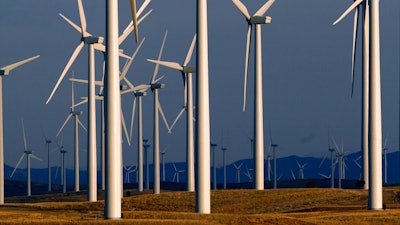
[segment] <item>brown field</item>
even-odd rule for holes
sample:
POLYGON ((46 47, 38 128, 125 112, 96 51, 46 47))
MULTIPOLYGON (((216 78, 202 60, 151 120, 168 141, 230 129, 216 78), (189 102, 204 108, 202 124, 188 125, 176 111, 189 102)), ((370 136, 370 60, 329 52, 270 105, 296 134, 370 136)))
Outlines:
MULTIPOLYGON (((384 202, 387 209, 376 211, 367 210, 367 191, 361 190, 351 190, 310 188, 306 189, 284 189, 257 191, 253 190, 224 190, 212 191, 211 196, 212 213, 208 215, 194 213, 195 207, 195 194, 184 192, 163 192, 157 196, 148 192, 141 194, 134 190, 124 191, 130 197, 125 197, 122 202, 123 220, 107 220, 103 219, 104 200, 93 203, 85 202, 86 197, 84 192, 76 193, 41 195, 29 197, 14 197, 6 198, 6 204, 0 207, 0 224, 84 224, 101 223, 124 224, 229 224, 400 224, 400 204, 397 200, 397 193, 400 192, 400 188, 384 188, 384 202)), ((103 193, 99 193, 99 199, 103 199, 103 193)))

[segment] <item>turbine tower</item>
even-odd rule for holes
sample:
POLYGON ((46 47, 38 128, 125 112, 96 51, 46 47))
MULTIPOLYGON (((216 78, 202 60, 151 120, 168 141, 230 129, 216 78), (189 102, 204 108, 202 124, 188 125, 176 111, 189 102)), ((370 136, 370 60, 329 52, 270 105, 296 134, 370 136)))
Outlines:
POLYGON ((251 32, 253 24, 255 25, 255 85, 254 91, 255 95, 254 108, 254 145, 255 143, 254 156, 255 161, 254 167, 255 189, 260 190, 264 190, 264 158, 263 156, 264 146, 263 114, 262 81, 262 62, 261 29, 261 24, 269 24, 272 18, 263 16, 270 7, 276 0, 270 0, 263 5, 253 16, 250 15, 247 9, 240 0, 231 0, 245 17, 248 24, 246 51, 245 73, 244 86, 244 100, 243 111, 245 110, 246 100, 247 75, 248 73, 248 61, 249 57, 251 32))
POLYGON ((223 179, 223 188, 226 189, 226 162, 225 157, 227 148, 223 147, 221 149, 223 152, 223 176, 224 174, 223 179))
POLYGON ((239 183, 240 183, 240 175, 241 167, 243 163, 239 164, 239 166, 237 166, 234 162, 234 166, 236 171, 236 182, 239 183))
POLYGON ((334 162, 333 153, 336 151, 334 150, 336 149, 332 148, 327 149, 330 151, 331 155, 331 177, 330 175, 331 179, 331 188, 334 188, 334 171, 335 169, 334 164, 335 166, 334 162))
POLYGON ((8 65, 4 67, 0 68, 0 204, 4 204, 4 144, 3 140, 4 135, 3 124, 3 93, 2 82, 3 76, 8 76, 11 70, 12 70, 26 63, 41 57, 39 55, 8 65))
POLYGON ((212 145, 210 145, 212 149, 213 153, 213 189, 216 190, 217 188, 217 183, 216 170, 215 159, 215 155, 217 144, 213 143, 210 144, 212 145))

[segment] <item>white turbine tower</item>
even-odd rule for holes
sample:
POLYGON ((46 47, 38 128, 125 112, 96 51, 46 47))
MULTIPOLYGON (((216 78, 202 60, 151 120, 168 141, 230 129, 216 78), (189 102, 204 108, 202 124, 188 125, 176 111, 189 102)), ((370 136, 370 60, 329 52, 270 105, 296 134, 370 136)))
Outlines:
POLYGON ((353 4, 334 22, 334 25, 340 22, 344 18, 352 11, 354 10, 353 42, 352 55, 352 90, 351 95, 353 95, 354 87, 355 64, 356 58, 357 41, 359 14, 361 7, 363 12, 362 19, 362 37, 363 42, 362 57, 362 116, 361 114, 362 122, 362 137, 361 144, 363 151, 362 157, 363 159, 362 167, 362 171, 364 183, 364 189, 368 189, 369 184, 368 180, 368 145, 368 135, 369 105, 369 61, 370 57, 369 52, 370 48, 369 43, 370 36, 369 32, 370 28, 369 5, 368 1, 364 0, 355 0, 353 4))
POLYGON ((74 168, 75 176, 74 174, 75 182, 75 191, 78 192, 79 190, 80 185, 79 170, 80 172, 79 165, 79 129, 79 125, 86 131, 85 127, 79 119, 79 115, 82 115, 82 111, 76 111, 75 108, 75 102, 74 97, 75 99, 74 90, 74 82, 71 82, 72 87, 71 88, 71 109, 69 114, 56 135, 56 137, 58 137, 68 122, 73 116, 74 118, 74 168))
POLYGON ((23 137, 24 152, 21 156, 14 169, 10 176, 11 177, 12 177, 25 156, 27 157, 27 196, 31 196, 31 167, 30 158, 32 157, 40 161, 42 161, 43 160, 34 155, 32 150, 28 150, 26 136, 25 132, 24 125, 23 121, 21 120, 22 125, 23 137))
POLYGON ((40 57, 39 55, 32 57, 0 68, 0 204, 4 204, 4 144, 3 139, 4 135, 3 124, 3 103, 2 82, 3 76, 8 76, 11 70, 12 70, 24 64, 40 57))
POLYGON ((188 66, 188 62, 189 63, 193 54, 194 48, 196 43, 196 39, 197 35, 195 34, 183 64, 181 64, 174 62, 155 60, 148 59, 148 61, 173 69, 180 71, 183 80, 184 88, 184 106, 180 112, 171 126, 170 131, 185 110, 186 110, 187 114, 187 129, 186 136, 187 160, 187 190, 191 192, 194 191, 194 153, 194 129, 193 96, 193 89, 192 74, 196 72, 196 68, 192 66, 188 66))
POLYGON ((162 172, 163 170, 162 177, 162 181, 165 182, 165 173, 166 175, 165 171, 166 173, 165 168, 165 156, 167 148, 166 148, 161 152, 162 168, 162 172))
POLYGON ((264 190, 264 159, 263 155, 264 147, 264 142, 263 135, 264 137, 263 122, 262 78, 262 63, 261 30, 261 25, 270 23, 272 18, 263 16, 270 7, 276 0, 270 0, 266 3, 252 16, 249 13, 243 3, 238 0, 231 0, 245 17, 248 23, 247 41, 246 48, 245 76, 244 83, 244 100, 243 111, 245 110, 248 67, 248 63, 250 47, 250 42, 253 23, 255 26, 255 85, 254 91, 255 95, 254 112, 254 144, 255 142, 254 157, 255 189, 260 190, 264 190))
POLYGON ((48 161, 47 159, 48 169, 48 191, 50 194, 51 190, 51 184, 52 186, 51 179, 51 175, 50 158, 50 144, 53 142, 45 136, 44 137, 46 142, 47 148, 47 155, 48 161))

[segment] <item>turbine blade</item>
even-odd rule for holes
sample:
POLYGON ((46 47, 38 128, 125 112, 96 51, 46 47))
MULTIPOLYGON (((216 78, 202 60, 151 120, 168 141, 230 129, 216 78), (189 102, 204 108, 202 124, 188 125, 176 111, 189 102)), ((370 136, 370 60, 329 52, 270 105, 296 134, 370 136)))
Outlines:
POLYGON ((69 69, 74 61, 77 57, 80 52, 84 46, 84 42, 81 42, 77 47, 73 53, 66 66, 64 69, 50 95, 46 102, 46 104, 48 104, 52 98, 54 94, 64 77, 66 73, 69 69))
POLYGON ((2 68, 1 69, 1 70, 10 71, 13 69, 33 60, 34 60, 40 57, 40 55, 36 55, 36 56, 20 61, 16 63, 14 63, 10 65, 6 66, 2 68))
POLYGON ((387 148, 387 145, 389 133, 388 133, 385 138, 384 143, 383 149, 387 148))
POLYGON ((165 116, 162 108, 159 101, 157 103, 158 110, 163 119, 165 125, 168 130, 170 130, 170 128, 168 124, 167 120, 165 116))
POLYGON ((264 4, 254 15, 257 16, 263 16, 266 12, 271 6, 275 1, 276 0, 270 0, 264 4))
POLYGON ((120 81, 125 78, 126 75, 132 63, 139 51, 141 47, 144 42, 145 38, 142 39, 142 40, 131 57, 128 61, 127 63, 124 67, 122 72, 120 76, 120 81))
POLYGON ((232 0, 232 1, 243 15, 244 15, 247 20, 250 20, 251 17, 246 7, 241 1, 237 0, 232 0))
POLYGON ((81 32, 83 37, 86 37, 87 33, 86 35, 86 30, 87 26, 85 14, 82 2, 82 0, 78 0, 79 15, 80 19, 81 27, 81 32))
POLYGON ((332 140, 333 142, 337 152, 341 151, 340 150, 340 149, 337 144, 334 138, 332 136, 332 140))
MULTIPOLYGON (((141 14, 151 1, 152 0, 145 0, 137 12, 137 17, 140 17, 141 14)), ((138 23, 139 25, 139 20, 138 23)))
POLYGON ((177 122, 186 110, 186 109, 184 106, 180 111, 175 119, 172 124, 168 132, 171 133, 171 131, 177 122))
POLYGON ((355 8, 354 20, 353 33, 353 37, 352 56, 352 73, 351 82, 352 82, 351 97, 352 97, 354 93, 354 87, 355 69, 356 54, 357 46, 357 42, 358 30, 359 6, 355 8))
POLYGON ((24 123, 22 119, 21 120, 23 134, 24 148, 25 152, 27 149, 27 143, 25 131, 24 127, 24 123))
POLYGON ((138 41, 138 26, 137 19, 136 4, 136 0, 130 0, 131 11, 132 15, 132 19, 133 25, 135 32, 135 40, 137 44, 138 41))
MULTIPOLYGON (((153 63, 155 63, 157 65, 161 65, 169 68, 181 71, 183 71, 183 67, 178 63, 177 62, 161 61, 149 59, 146 60, 153 63)), ((152 79, 152 81, 153 83, 155 79, 152 79)))
POLYGON ((194 35, 194 36, 188 52, 186 56, 185 60, 183 64, 183 66, 187 66, 187 65, 190 61, 193 53, 197 38, 197 34, 194 35))
POLYGON ((126 138, 129 146, 131 145, 129 136, 126 125, 123 112, 121 107, 120 113, 121 117, 121 121, 122 125, 125 135, 126 138))
POLYGON ((244 90, 243 97, 244 95, 243 104, 243 112, 244 112, 246 107, 247 83, 248 72, 249 60, 250 46, 251 40, 252 26, 250 23, 248 26, 247 38, 246 45, 245 66, 244 79, 244 90))
POLYGON ((77 118, 79 126, 80 125, 87 133, 87 129, 84 125, 79 118, 77 118))
POLYGON ((335 25, 338 23, 345 17, 355 8, 363 2, 363 0, 356 0, 337 20, 332 24, 335 25))
POLYGON ((131 122, 130 127, 130 134, 129 139, 132 140, 133 129, 134 121, 135 114, 136 110, 136 105, 137 97, 135 96, 133 101, 132 108, 131 122))
POLYGON ((71 107, 72 111, 74 111, 74 107, 73 106, 75 105, 74 96, 74 83, 72 80, 71 85, 71 101, 72 109, 71 107))
MULTIPOLYGON (((164 47, 166 40, 168 32, 168 30, 165 31, 167 32, 165 32, 161 47, 159 53, 157 60, 160 61, 162 56, 164 47)), ((152 78, 151 83, 154 83, 155 81, 155 77, 156 77, 158 73, 159 66, 160 65, 156 64, 152 78)))
MULTIPOLYGON (((119 37, 119 39, 118 40, 120 46, 134 29, 133 24, 134 23, 130 22, 123 32, 119 37)), ((142 17, 138 20, 138 25, 146 18, 147 18, 152 11, 153 10, 149 10, 149 12, 148 12, 142 17)))
POLYGON ((80 27, 70 20, 65 16, 61 13, 59 13, 59 16, 63 19, 69 24, 76 30, 81 34, 82 30, 81 27, 80 27))
POLYGON ((24 156, 25 156, 25 152, 24 154, 22 154, 17 163, 13 171, 10 176, 11 178, 13 176, 16 170, 22 161, 24 156))
POLYGON ((37 156, 33 154, 30 154, 30 157, 32 157, 40 161, 44 161, 42 159, 37 156))
POLYGON ((60 129, 56 135, 57 138, 59 134, 60 134, 64 127, 72 116, 72 113, 70 113, 67 117, 60 129))
POLYGON ((73 106, 73 107, 71 105, 71 109, 74 107, 75 107, 79 106, 88 102, 88 98, 87 97, 85 98, 78 103, 74 105, 73 106))

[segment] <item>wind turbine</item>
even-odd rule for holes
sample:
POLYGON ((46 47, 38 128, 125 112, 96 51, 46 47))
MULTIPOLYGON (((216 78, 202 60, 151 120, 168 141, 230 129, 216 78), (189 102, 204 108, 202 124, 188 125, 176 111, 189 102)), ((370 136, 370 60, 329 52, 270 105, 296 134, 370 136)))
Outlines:
POLYGON ((175 171, 172 182, 174 182, 176 180, 177 183, 181 182, 179 180, 179 175, 180 173, 186 171, 184 170, 178 170, 174 162, 173 165, 175 171))
POLYGON ((148 59, 148 61, 173 69, 180 71, 183 80, 184 88, 184 106, 180 112, 171 126, 170 131, 185 110, 186 110, 187 116, 187 130, 186 134, 187 160, 187 190, 191 192, 194 191, 194 134, 194 126, 193 122, 194 117, 193 108, 193 89, 192 74, 196 72, 196 67, 192 66, 188 66, 188 62, 189 63, 193 54, 193 53, 197 38, 197 35, 194 35, 193 39, 183 64, 181 64, 174 62, 155 60, 148 59))
POLYGON ((2 82, 3 76, 8 76, 11 70, 12 70, 26 63, 36 59, 40 57, 39 55, 32 57, 0 68, 0 204, 4 204, 4 145, 3 138, 4 134, 3 129, 3 105, 2 82))
POLYGON ((234 165, 236 172, 236 182, 239 183, 240 183, 240 177, 241 167, 243 163, 239 164, 239 166, 234 163, 234 165))
POLYGON ((149 182, 149 170, 148 153, 148 149, 150 146, 148 143, 148 139, 143 139, 144 156, 144 160, 146 169, 146 189, 148 190, 150 189, 149 182))
MULTIPOLYGON (((270 131, 270 146, 272 150, 273 154, 273 159, 274 167, 273 172, 274 170, 274 175, 273 173, 274 179, 273 188, 276 189, 277 187, 277 168, 276 164, 277 166, 276 159, 276 147, 277 149, 279 145, 273 142, 271 129, 270 131)), ((268 163, 269 165, 269 162, 268 163)))
POLYGON ((387 181, 387 163, 388 163, 387 159, 387 155, 388 147, 387 148, 388 134, 385 139, 384 145, 383 147, 383 151, 384 167, 384 182, 386 185, 387 181))
POLYGON ((26 137, 24 125, 23 121, 21 119, 22 126, 24 146, 24 152, 21 156, 14 169, 10 176, 11 178, 14 174, 16 170, 22 161, 25 155, 27 158, 27 196, 31 196, 31 167, 30 158, 32 157, 40 161, 42 161, 42 159, 41 159, 35 155, 34 155, 32 150, 28 150, 27 146, 27 142, 26 137))
POLYGON ((307 164, 307 163, 301 165, 296 159, 296 162, 299 168, 299 179, 304 179, 304 169, 307 164))
POLYGON ((331 176, 330 174, 331 178, 331 188, 334 188, 334 177, 335 165, 333 155, 335 151, 335 149, 333 148, 328 147, 330 148, 328 149, 331 154, 331 176))
POLYGON ((82 115, 82 111, 76 111, 75 108, 75 102, 74 97, 75 99, 74 90, 74 82, 72 82, 71 85, 71 109, 69 114, 64 122, 56 135, 56 137, 58 137, 68 122, 73 116, 74 118, 74 169, 75 175, 74 173, 75 181, 75 190, 77 193, 80 189, 79 166, 79 133, 78 129, 80 125, 85 131, 87 131, 85 127, 79 119, 79 115, 82 115))
POLYGON ((290 169, 292 178, 294 180, 296 180, 296 178, 294 174, 292 169, 290 169))
POLYGON ((254 130, 255 148, 254 152, 255 164, 255 189, 260 190, 264 190, 264 161, 263 156, 264 146, 264 142, 263 138, 264 134, 263 127, 263 111, 262 88, 262 58, 261 35, 261 24, 269 24, 272 18, 263 16, 270 7, 276 0, 270 0, 263 5, 252 17, 242 2, 238 0, 231 0, 233 2, 246 19, 248 26, 246 49, 245 75, 244 84, 244 98, 243 111, 245 110, 246 100, 246 93, 248 69, 248 61, 249 57, 251 33, 253 24, 255 25, 255 86, 254 91, 255 95, 254 114, 254 130))
POLYGON ((124 168, 126 172, 125 177, 125 181, 128 183, 130 183, 130 173, 135 172, 137 169, 137 167, 133 165, 129 167, 128 167, 124 165, 123 168, 124 168))
POLYGON ((48 155, 47 153, 48 158, 47 162, 48 166, 48 191, 50 194, 51 190, 51 175, 50 158, 50 144, 53 142, 49 139, 46 139, 48 138, 44 135, 45 140, 47 147, 47 151, 48 155))
POLYGON ((363 156, 362 171, 364 182, 364 189, 368 189, 369 184, 368 161, 368 151, 369 147, 368 138, 369 104, 369 79, 370 70, 369 72, 370 48, 370 17, 369 15, 370 11, 369 2, 365 0, 355 0, 353 4, 333 23, 334 25, 340 22, 344 18, 352 11, 354 10, 353 42, 352 53, 352 89, 351 96, 353 96, 354 88, 355 63, 356 59, 357 40, 359 17, 359 12, 361 8, 363 9, 362 22, 363 45, 362 54, 362 112, 362 124, 361 128, 362 132, 362 137, 361 144, 363 151, 362 158, 363 156))
POLYGON ((343 171, 344 167, 343 162, 344 164, 344 153, 343 146, 342 144, 342 148, 339 148, 335 140, 333 139, 334 144, 336 149, 336 158, 339 164, 339 173, 338 184, 338 188, 341 188, 341 182, 343 178, 344 173, 343 171))

